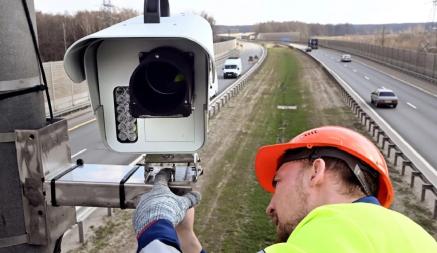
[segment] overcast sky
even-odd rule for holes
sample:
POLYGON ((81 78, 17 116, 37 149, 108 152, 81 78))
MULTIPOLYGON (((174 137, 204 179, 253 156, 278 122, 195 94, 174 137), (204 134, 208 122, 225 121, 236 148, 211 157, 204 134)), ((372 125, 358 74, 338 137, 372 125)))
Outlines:
MULTIPOLYGON (((300 21, 310 23, 334 24, 339 23, 368 24, 419 22, 433 22, 433 0, 294 0, 180 0, 169 0, 172 14, 189 11, 199 12, 205 11, 215 17, 218 24, 225 25, 238 25, 253 24, 266 21, 300 21)), ((56 13, 68 13, 72 14, 79 10, 97 10, 102 6, 103 0, 34 0, 36 9, 43 12, 56 13)), ((112 4, 119 8, 131 8, 142 12, 143 0, 111 0, 112 4)))

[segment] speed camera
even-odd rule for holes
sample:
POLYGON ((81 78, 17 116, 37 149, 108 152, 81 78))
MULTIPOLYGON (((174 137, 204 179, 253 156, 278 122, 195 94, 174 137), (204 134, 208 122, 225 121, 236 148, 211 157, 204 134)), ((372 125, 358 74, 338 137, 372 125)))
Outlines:
POLYGON ((208 22, 200 16, 180 14, 176 16, 160 18, 159 22, 147 23, 143 16, 136 17, 85 37, 75 43, 67 50, 64 60, 65 69, 69 77, 75 82, 87 81, 89 86, 91 101, 104 142, 113 150, 120 152, 145 153, 191 153, 201 148, 206 138, 208 101, 208 91, 215 74, 212 31, 208 22))

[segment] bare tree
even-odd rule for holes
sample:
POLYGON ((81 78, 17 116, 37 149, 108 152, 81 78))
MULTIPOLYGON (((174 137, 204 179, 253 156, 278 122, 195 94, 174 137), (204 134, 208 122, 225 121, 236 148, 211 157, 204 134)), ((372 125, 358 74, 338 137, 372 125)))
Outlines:
POLYGON ((41 53, 44 61, 57 61, 62 59, 66 49, 77 40, 87 35, 95 32, 114 24, 138 15, 138 12, 130 9, 118 9, 115 11, 102 10, 98 11, 82 11, 78 12, 74 15, 70 15, 67 13, 63 15, 55 14, 57 15, 38 12, 36 14, 38 30, 38 36, 41 53))

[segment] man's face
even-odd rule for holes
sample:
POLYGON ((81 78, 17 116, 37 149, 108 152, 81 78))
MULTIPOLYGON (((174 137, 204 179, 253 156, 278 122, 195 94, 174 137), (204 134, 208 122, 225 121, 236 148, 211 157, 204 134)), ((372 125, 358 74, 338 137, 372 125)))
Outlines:
POLYGON ((298 224, 309 212, 308 198, 309 194, 308 189, 308 183, 305 183, 305 172, 308 166, 307 161, 302 160, 285 163, 280 167, 276 174, 274 181, 276 184, 275 191, 267 208, 266 211, 276 226, 278 241, 283 242, 287 241, 288 237, 298 224))

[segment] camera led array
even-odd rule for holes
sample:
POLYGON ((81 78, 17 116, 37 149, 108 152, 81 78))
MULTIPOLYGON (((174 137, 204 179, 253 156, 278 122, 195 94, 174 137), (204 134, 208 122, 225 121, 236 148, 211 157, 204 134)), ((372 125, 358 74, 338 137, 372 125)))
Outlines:
POLYGON ((119 142, 124 143, 134 143, 138 140, 138 136, 137 119, 132 116, 129 111, 129 104, 130 98, 128 90, 128 87, 123 87, 119 86, 114 89, 114 101, 115 113, 117 138, 119 142))

